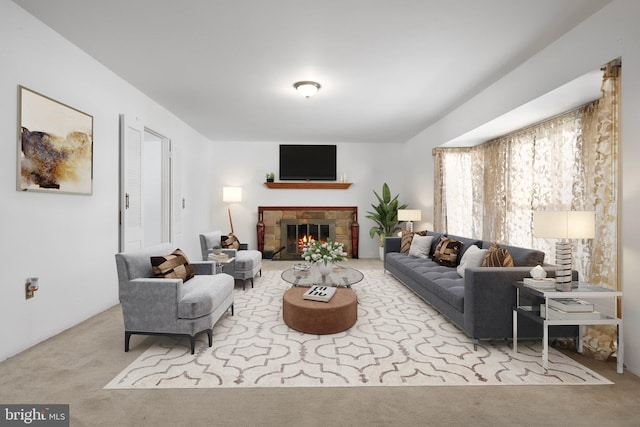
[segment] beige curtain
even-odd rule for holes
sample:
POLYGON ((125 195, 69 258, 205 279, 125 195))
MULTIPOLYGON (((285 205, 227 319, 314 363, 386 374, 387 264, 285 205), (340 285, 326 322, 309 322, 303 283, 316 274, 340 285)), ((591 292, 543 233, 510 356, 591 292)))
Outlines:
POLYGON ((545 252, 547 263, 555 260, 554 241, 533 237, 532 216, 534 210, 595 210, 597 227, 595 240, 573 241, 574 265, 583 280, 617 289, 617 214, 619 62, 614 62, 605 66, 601 98, 585 106, 472 148, 439 148, 434 150, 435 174, 435 230, 521 246, 537 248, 545 252))

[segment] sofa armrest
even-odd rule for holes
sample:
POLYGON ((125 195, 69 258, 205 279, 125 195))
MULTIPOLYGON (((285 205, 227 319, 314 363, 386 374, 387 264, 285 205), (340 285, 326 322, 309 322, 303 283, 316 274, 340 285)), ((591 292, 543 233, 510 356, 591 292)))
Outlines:
MULTIPOLYGON (((516 289, 513 284, 530 276, 531 266, 524 267, 474 267, 465 269, 464 304, 464 329, 474 338, 483 339, 508 336, 512 333, 512 311, 516 297, 516 289)), ((547 277, 555 277, 555 266, 542 266, 547 273, 547 277)), ((577 280, 577 273, 574 269, 573 276, 577 280)))
POLYGON ((196 275, 211 275, 215 274, 216 270, 215 261, 197 261, 189 263, 193 266, 196 275))
POLYGON ((384 252, 385 254, 391 252, 400 252, 401 248, 401 238, 399 237, 386 237, 384 240, 384 252))
POLYGON ((530 275, 531 267, 474 267, 465 269, 464 310, 464 328, 473 339, 488 339, 509 336, 512 330, 512 309, 515 302, 516 293, 513 284, 530 275))
POLYGON ((182 297, 183 289, 183 281, 179 279, 149 278, 138 278, 121 283, 119 295, 122 306, 125 329, 132 331, 162 331, 174 324, 178 316, 178 302, 182 297))
POLYGON ((237 254, 237 250, 235 249, 222 249, 222 253, 227 255, 230 257, 235 257, 237 254))

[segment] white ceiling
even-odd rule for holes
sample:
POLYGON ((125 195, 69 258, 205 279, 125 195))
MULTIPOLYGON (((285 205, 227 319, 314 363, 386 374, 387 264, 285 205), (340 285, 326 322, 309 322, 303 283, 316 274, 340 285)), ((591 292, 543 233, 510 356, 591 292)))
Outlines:
POLYGON ((185 0, 13 0, 15 2, 210 139, 226 141, 240 140, 294 142, 405 142, 492 83, 605 5, 611 0, 185 0), (323 87, 314 98, 306 99, 295 93, 292 84, 300 80, 317 80, 323 87))

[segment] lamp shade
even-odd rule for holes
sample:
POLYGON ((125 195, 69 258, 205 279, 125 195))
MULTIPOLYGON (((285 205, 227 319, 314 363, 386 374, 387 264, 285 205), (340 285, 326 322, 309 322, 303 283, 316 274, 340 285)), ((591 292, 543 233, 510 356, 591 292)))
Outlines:
POLYGON ((322 87, 319 83, 311 81, 302 81, 294 83, 293 87, 302 95, 307 98, 308 98, 316 94, 316 92, 322 87))
POLYGON ((241 202, 242 198, 242 194, 241 187, 223 187, 223 202, 230 203, 234 203, 241 202))
POLYGON ((421 210, 404 209, 400 209, 399 211, 398 209, 398 220, 401 221, 420 221, 421 219, 421 210))
POLYGON ((591 211, 533 211, 533 220, 534 236, 541 238, 582 239, 591 239, 595 237, 595 212, 591 211))

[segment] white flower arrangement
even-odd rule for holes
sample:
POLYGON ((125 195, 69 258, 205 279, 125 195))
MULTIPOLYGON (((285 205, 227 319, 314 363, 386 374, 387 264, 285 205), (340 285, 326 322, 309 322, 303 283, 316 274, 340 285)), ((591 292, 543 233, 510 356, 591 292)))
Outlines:
POLYGON ((302 257, 306 262, 315 263, 321 262, 326 265, 329 262, 337 262, 346 259, 347 255, 344 251, 344 244, 332 241, 328 238, 326 242, 319 242, 312 239, 304 245, 303 250, 302 257))

